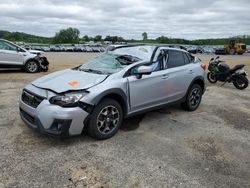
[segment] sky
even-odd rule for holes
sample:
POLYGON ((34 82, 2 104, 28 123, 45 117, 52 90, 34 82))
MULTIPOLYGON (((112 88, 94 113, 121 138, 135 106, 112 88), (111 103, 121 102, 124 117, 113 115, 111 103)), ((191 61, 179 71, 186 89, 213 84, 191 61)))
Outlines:
POLYGON ((250 35, 250 0, 178 0, 0 0, 0 30, 16 31, 43 36, 53 37, 59 30, 71 27, 77 28, 81 31, 81 36, 86 35, 92 36, 99 35, 105 36, 110 35, 122 36, 126 39, 142 39, 142 32, 147 32, 149 38, 155 38, 162 35, 174 38, 196 39, 201 38, 213 38, 226 37, 246 34, 250 35))

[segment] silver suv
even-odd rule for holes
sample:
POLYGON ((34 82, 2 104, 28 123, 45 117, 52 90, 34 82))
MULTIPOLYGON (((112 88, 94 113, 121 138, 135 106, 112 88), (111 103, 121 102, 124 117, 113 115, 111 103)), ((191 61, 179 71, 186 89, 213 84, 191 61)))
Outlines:
POLYGON ((23 68, 26 72, 35 73, 33 72, 43 71, 47 71, 48 69, 49 62, 48 62, 46 57, 41 56, 41 54, 34 54, 19 46, 9 41, 2 39, 0 39, 0 68, 23 68))
POLYGON ((140 113, 158 108, 174 103, 181 103, 182 107, 189 111, 197 110, 206 87, 205 80, 205 65, 201 64, 199 59, 194 57, 184 50, 166 46, 146 45, 134 45, 132 46, 122 46, 110 47, 107 51, 88 62, 77 67, 56 72, 35 80, 24 88, 20 100, 20 115, 24 122, 30 127, 43 133, 62 136, 77 135, 85 131, 91 136, 96 139, 106 139, 112 137, 118 130, 122 123, 123 119, 140 113))

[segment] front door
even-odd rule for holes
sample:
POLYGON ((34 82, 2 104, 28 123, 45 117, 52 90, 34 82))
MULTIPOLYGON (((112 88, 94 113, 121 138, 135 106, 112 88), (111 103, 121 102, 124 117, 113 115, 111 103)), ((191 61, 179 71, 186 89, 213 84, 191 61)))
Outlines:
POLYGON ((9 43, 4 41, 0 41, 0 63, 5 65, 19 65, 23 64, 23 55, 22 53, 17 51, 17 47, 9 43))
POLYGON ((164 86, 167 82, 168 77, 167 72, 169 71, 165 70, 160 70, 153 72, 149 75, 142 75, 142 78, 138 79, 136 76, 132 75, 128 77, 130 100, 131 112, 136 112, 136 111, 156 106, 162 103, 166 102, 166 92, 167 92, 164 86))

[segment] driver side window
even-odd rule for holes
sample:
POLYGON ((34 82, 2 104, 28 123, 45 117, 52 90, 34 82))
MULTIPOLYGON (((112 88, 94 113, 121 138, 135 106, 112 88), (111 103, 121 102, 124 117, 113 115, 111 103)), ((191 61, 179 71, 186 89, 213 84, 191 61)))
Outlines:
POLYGON ((17 49, 17 47, 9 43, 2 41, 0 41, 0 48, 1 50, 5 50, 16 51, 17 49))

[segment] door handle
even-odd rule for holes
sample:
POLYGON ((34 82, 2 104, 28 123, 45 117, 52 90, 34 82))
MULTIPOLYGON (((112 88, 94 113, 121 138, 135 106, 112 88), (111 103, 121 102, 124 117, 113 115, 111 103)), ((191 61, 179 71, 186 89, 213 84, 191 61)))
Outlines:
POLYGON ((166 79, 170 76, 168 74, 164 74, 163 76, 162 74, 162 79, 166 79))

